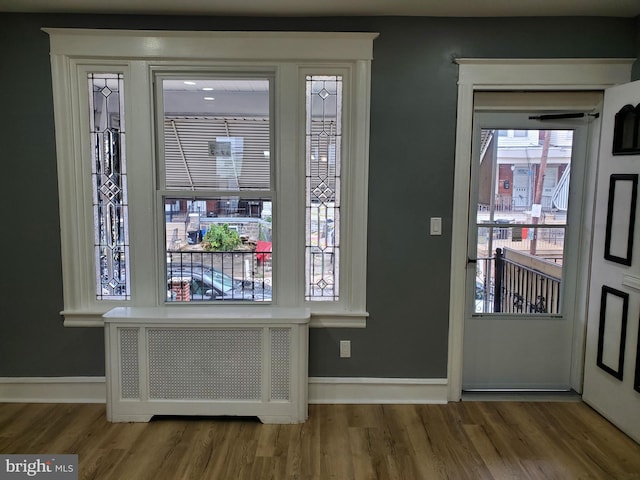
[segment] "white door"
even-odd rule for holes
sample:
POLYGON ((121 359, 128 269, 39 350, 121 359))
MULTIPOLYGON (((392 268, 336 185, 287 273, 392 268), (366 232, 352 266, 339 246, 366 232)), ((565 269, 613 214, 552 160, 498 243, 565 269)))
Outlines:
POLYGON ((638 178, 640 171, 640 136, 638 132, 640 95, 640 81, 607 89, 604 102, 595 211, 585 360, 583 400, 640 443, 640 339, 638 329, 638 321, 640 313, 640 222, 636 206, 638 178), (620 112, 618 117, 623 128, 614 134, 616 116, 620 112), (621 154, 614 154, 615 143, 621 154))
POLYGON ((513 175, 513 180, 512 205, 517 208, 524 208, 531 203, 530 193, 531 195, 531 177, 529 169, 526 167, 514 166, 513 175))
POLYGON ((575 246, 580 245, 582 193, 585 175, 587 142, 590 117, 586 114, 580 119, 543 121, 529 117, 540 117, 537 112, 513 113, 483 112, 474 114, 474 138, 468 251, 467 284, 467 311, 464 330, 463 390, 567 390, 571 389, 572 348, 574 337, 574 306, 578 252, 575 246), (558 203, 570 206, 562 210, 550 201, 560 174, 570 170, 570 188, 564 190, 568 198, 558 203))

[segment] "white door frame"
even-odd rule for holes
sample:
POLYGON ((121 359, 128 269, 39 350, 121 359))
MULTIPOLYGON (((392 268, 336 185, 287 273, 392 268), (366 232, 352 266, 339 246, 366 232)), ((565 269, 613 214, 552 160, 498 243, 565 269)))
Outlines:
MULTIPOLYGON (((631 77, 631 67, 635 59, 456 59, 459 70, 454 182, 454 197, 452 227, 448 361, 448 401, 460 401, 462 385, 463 342, 465 305, 456 293, 465 292, 469 209, 469 199, 474 91, 480 90, 505 91, 520 90, 543 91, 578 90, 602 90, 614 85, 628 82, 631 77)), ((585 324, 576 323, 573 346, 572 385, 581 389, 584 350, 585 324)), ((580 275, 585 270, 580 282, 585 282, 584 297, 575 310, 576 319, 583 311, 585 320, 587 304, 586 292, 588 265, 590 254, 591 235, 587 233, 582 251, 580 275)), ((583 217, 587 222, 591 222, 593 204, 586 205, 583 217)), ((590 149, 589 161, 595 166, 598 161, 594 144, 590 149)), ((586 185, 585 198, 593 198, 594 186, 586 185)), ((586 232, 590 232, 589 225, 585 225, 586 232)))

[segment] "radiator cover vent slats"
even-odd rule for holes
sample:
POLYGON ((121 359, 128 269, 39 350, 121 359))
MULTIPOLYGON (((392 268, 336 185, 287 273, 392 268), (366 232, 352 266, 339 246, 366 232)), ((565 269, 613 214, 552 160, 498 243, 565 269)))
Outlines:
POLYGON ((262 329, 188 329, 148 329, 149 367, 149 398, 156 399, 213 400, 260 400, 262 381, 261 361, 262 357, 262 329))
POLYGON ((278 328, 271 330, 271 398, 274 400, 289 400, 290 392, 290 329, 278 328))
POLYGON ((255 416, 265 423, 300 423, 306 420, 308 413, 308 332, 310 317, 309 308, 260 307, 234 308, 171 309, 163 307, 117 307, 104 314, 105 326, 107 394, 107 420, 114 422, 148 421, 155 415, 245 416, 255 416))
POLYGON ((122 367, 121 384, 122 398, 127 399, 134 399, 140 397, 139 384, 138 344, 138 337, 139 329, 135 328, 120 328, 120 355, 122 367))

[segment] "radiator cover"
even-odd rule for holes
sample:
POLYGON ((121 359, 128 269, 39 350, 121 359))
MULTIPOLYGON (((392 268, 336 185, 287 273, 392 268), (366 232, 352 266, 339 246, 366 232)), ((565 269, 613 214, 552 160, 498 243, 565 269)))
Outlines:
POLYGON ((112 422, 147 421, 154 415, 231 415, 256 416, 265 423, 301 423, 307 419, 308 351, 308 333, 309 311, 305 309, 251 308, 182 309, 118 307, 104 315, 105 325, 107 380, 107 419, 112 422))

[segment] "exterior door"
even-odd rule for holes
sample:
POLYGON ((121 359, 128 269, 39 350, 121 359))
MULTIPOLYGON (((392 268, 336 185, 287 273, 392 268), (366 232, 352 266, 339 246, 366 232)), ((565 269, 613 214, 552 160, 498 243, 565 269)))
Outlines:
POLYGON ((607 89, 605 93, 597 184, 592 255, 583 398, 590 405, 631 437, 640 443, 640 339, 638 329, 638 321, 640 314, 640 224, 637 205, 638 175, 640 171, 640 136, 638 128, 640 113, 640 81, 607 89))
POLYGON ((463 390, 569 390, 571 385, 572 347, 574 336, 574 306, 578 249, 569 247, 579 245, 583 181, 585 176, 587 138, 589 118, 586 114, 580 119, 546 121, 529 117, 540 117, 539 113, 478 113, 474 114, 474 136, 467 276, 467 303, 464 332, 463 390))

